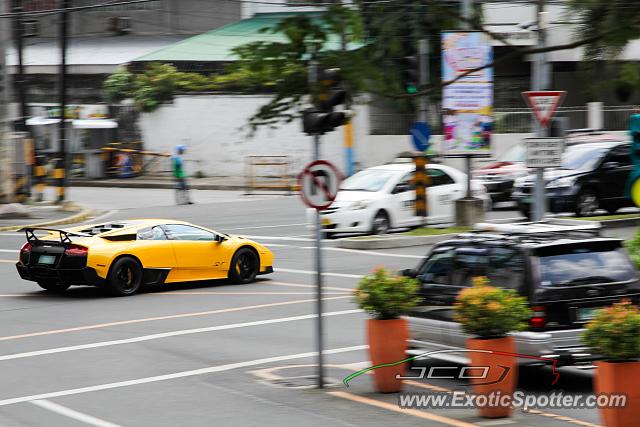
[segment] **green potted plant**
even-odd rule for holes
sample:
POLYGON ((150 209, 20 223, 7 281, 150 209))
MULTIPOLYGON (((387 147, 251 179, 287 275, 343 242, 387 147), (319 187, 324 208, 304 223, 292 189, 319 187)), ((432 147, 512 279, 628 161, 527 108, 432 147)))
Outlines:
MULTIPOLYGON (((455 305, 455 320, 461 324, 464 331, 474 337, 467 340, 466 346, 469 351, 470 366, 488 367, 488 377, 471 379, 473 391, 478 394, 489 394, 494 393, 513 394, 517 381, 517 358, 512 355, 516 353, 514 339, 508 335, 510 332, 524 330, 531 315, 526 298, 520 296, 513 290, 490 286, 489 281, 486 277, 475 277, 473 281, 473 286, 462 290, 457 297, 455 305)), ((478 408, 481 416, 489 418, 508 417, 511 413, 511 406, 486 406, 478 408)))
MULTIPOLYGON (((370 358, 373 366, 398 362, 406 358, 408 331, 407 320, 399 317, 406 314, 420 302, 419 291, 419 283, 416 279, 390 274, 383 268, 378 268, 373 273, 362 278, 354 292, 355 300, 360 307, 374 317, 367 321, 367 332, 370 358)), ((403 374, 406 367, 406 363, 391 366, 378 368, 373 371, 375 385, 377 390, 384 393, 397 392, 402 389, 402 381, 395 377, 399 374, 403 374)))
POLYGON ((625 394, 627 398, 626 405, 621 407, 600 408, 600 415, 605 425, 609 427, 629 427, 638 425, 640 418, 640 368, 640 310, 626 300, 604 309, 598 310, 594 319, 588 323, 585 331, 582 336, 583 342, 604 358, 596 363, 597 367, 594 382, 594 393, 599 394, 625 394))

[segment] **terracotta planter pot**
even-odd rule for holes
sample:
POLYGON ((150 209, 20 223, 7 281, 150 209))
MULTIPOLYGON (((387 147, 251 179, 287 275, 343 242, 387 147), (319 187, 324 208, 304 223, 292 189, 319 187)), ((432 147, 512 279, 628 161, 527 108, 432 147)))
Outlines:
MULTIPOLYGON (((370 359, 373 366, 382 364, 393 363, 400 361, 406 358, 408 331, 407 321, 404 319, 380 320, 370 319, 367 322, 367 329, 370 359)), ((407 363, 403 363, 394 366, 379 368, 372 371, 377 392, 385 393, 400 392, 403 386, 402 380, 396 379, 396 375, 404 375, 407 363)))
POLYGON ((604 393, 625 394, 627 397, 626 406, 618 408, 602 408, 599 410, 603 423, 608 427, 631 427, 638 426, 640 422, 640 389, 637 384, 640 384, 640 362, 607 362, 602 361, 596 362, 597 368, 594 380, 594 392, 597 394, 604 393))
MULTIPOLYGON (((493 395, 512 395, 517 384, 517 357, 491 353, 469 352, 470 366, 481 368, 468 371, 468 376, 486 376, 485 378, 470 378, 474 394, 493 395), (484 368, 488 368, 485 375, 484 368)), ((515 343, 512 337, 491 339, 468 339, 466 344, 468 350, 488 350, 496 352, 515 353, 515 343)), ((512 410, 510 406, 502 406, 498 404, 478 407, 479 415, 486 418, 500 418, 510 416, 512 410)))

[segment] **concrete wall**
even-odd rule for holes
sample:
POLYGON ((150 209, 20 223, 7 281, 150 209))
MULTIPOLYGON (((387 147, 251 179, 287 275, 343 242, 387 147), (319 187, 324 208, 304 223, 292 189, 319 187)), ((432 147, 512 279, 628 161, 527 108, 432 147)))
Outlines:
MULTIPOLYGON (((292 172, 296 173, 310 161, 312 154, 312 142, 310 137, 302 133, 300 120, 272 129, 259 129, 253 137, 248 137, 246 125, 249 118, 262 105, 268 102, 269 97, 254 95, 204 95, 200 96, 178 96, 172 104, 165 105, 152 113, 142 115, 140 125, 146 149, 154 151, 172 151, 176 144, 187 144, 190 148, 188 157, 190 173, 201 171, 208 176, 244 176, 246 159, 248 155, 288 155, 292 163, 292 172)), ((354 121, 355 141, 355 158, 360 169, 389 162, 399 153, 413 149, 408 135, 369 135, 369 109, 367 105, 357 105, 354 121)), ((334 162, 340 169, 344 170, 345 156, 343 145, 345 131, 341 128, 322 137, 321 157, 334 162)), ((501 153, 529 134, 504 134, 494 136, 495 155, 501 153)), ((463 159, 447 159, 443 162, 463 169, 463 159)), ((435 135, 433 141, 437 152, 441 137, 435 135)))

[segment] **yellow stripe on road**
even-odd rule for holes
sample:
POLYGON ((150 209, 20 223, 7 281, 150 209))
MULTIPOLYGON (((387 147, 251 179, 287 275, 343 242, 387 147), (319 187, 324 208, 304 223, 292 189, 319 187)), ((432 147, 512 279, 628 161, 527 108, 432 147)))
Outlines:
POLYGON ((334 391, 327 394, 344 399, 376 407, 403 414, 414 416, 414 417, 436 422, 454 427, 479 427, 479 425, 457 420, 451 418, 438 415, 425 411, 413 409, 402 409, 397 404, 393 404, 341 391, 334 391))

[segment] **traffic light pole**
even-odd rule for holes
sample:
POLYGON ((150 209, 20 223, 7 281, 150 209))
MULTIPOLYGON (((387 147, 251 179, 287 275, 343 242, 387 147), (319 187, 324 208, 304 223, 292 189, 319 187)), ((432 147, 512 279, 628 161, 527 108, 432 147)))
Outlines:
POLYGON ((62 10, 60 13, 60 33, 59 33, 61 53, 60 74, 60 82, 59 86, 60 92, 60 108, 59 137, 59 147, 58 162, 55 167, 54 176, 57 188, 57 202, 60 203, 65 200, 65 192, 67 181, 66 175, 67 165, 67 135, 66 122, 67 86, 67 63, 66 58, 67 54, 68 32, 68 24, 69 14, 67 10, 70 5, 70 0, 63 0, 62 5, 62 10))
MULTIPOLYGON (((323 327, 322 316, 323 308, 322 299, 323 295, 322 272, 322 233, 320 213, 316 208, 315 218, 316 246, 315 250, 316 264, 316 290, 317 328, 316 332, 317 336, 317 387, 321 389, 324 388, 324 373, 323 350, 323 327)), ((309 65, 309 83, 312 93, 315 91, 318 83, 318 64, 316 60, 312 59, 309 65)), ((313 135, 313 160, 320 160, 320 134, 316 132, 313 135)), ((318 102, 313 94, 314 103, 318 102)))

